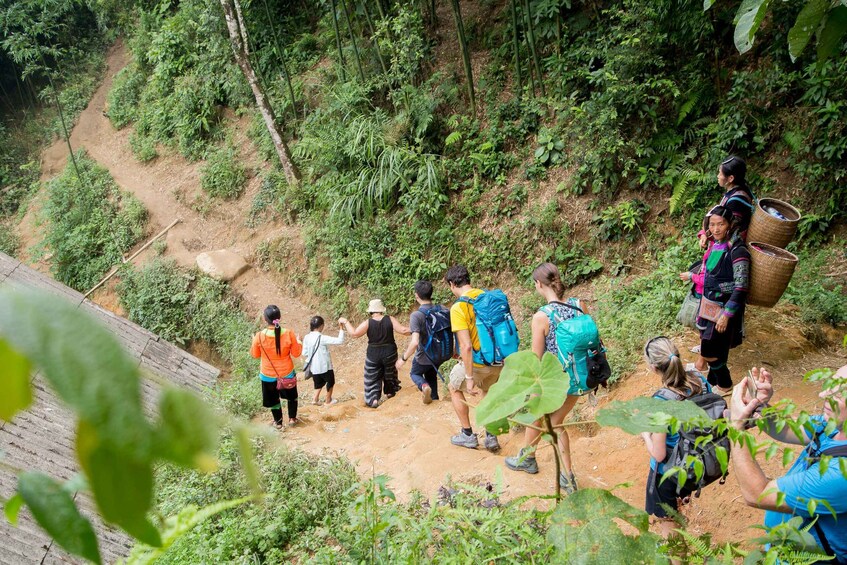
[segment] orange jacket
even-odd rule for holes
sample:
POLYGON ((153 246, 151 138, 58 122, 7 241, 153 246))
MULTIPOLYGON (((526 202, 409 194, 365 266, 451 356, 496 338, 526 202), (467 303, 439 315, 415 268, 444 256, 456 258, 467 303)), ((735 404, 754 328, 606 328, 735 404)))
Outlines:
POLYGON ((302 355, 302 345, 297 339, 293 331, 282 328, 280 339, 280 354, 276 354, 275 339, 273 329, 267 329, 257 333, 253 339, 251 347, 251 355, 255 358, 261 358, 261 373, 268 377, 284 377, 290 374, 294 369, 293 358, 302 355))

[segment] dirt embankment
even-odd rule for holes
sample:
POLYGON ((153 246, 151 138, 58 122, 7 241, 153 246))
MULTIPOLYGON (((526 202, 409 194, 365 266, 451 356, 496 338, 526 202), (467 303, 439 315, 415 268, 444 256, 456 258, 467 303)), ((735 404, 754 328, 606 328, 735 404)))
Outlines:
MULTIPOLYGON (((360 406, 364 344, 360 339, 335 348, 334 357, 338 377, 337 396, 344 400, 334 407, 304 405, 301 411, 302 425, 282 431, 279 441, 321 454, 337 454, 354 460, 364 478, 381 473, 392 476, 391 486, 403 500, 415 489, 431 496, 448 480, 495 484, 506 499, 551 491, 555 480, 551 449, 541 449, 538 455, 540 473, 533 476, 504 469, 503 456, 515 454, 523 442, 520 433, 501 437, 502 452, 498 455, 452 446, 448 440, 459 426, 445 390, 441 391, 442 400, 424 407, 406 372, 402 373, 403 390, 376 411, 360 406)), ((245 193, 236 202, 208 203, 199 186, 199 165, 169 152, 147 164, 136 162, 128 145, 129 129, 115 131, 104 114, 107 93, 115 73, 127 63, 128 53, 120 43, 109 52, 107 77, 74 128, 71 141, 75 149, 83 148, 100 164, 107 167, 121 188, 135 194, 149 211, 151 235, 179 217, 183 221, 167 234, 167 255, 190 267, 199 252, 228 248, 250 258, 259 242, 285 235, 297 241, 300 235, 292 227, 272 222, 253 229, 245 225, 250 204, 259 187, 257 178, 252 178, 245 193)), ((743 346, 733 352, 730 365, 737 376, 753 364, 765 364, 775 373, 779 397, 792 397, 802 408, 814 409, 817 405, 816 391, 799 380, 804 371, 821 366, 839 366, 847 363, 843 350, 817 351, 790 322, 783 307, 774 311, 753 309, 748 321, 749 336, 743 346)), ((614 489, 619 496, 641 508, 649 458, 640 439, 614 429, 598 429, 593 424, 570 427, 572 452, 579 484, 614 489)), ((746 528, 761 522, 761 513, 744 505, 733 475, 726 484, 710 487, 684 511, 694 532, 712 532, 718 542, 752 535, 746 528)), ((320 305, 307 306, 275 283, 271 276, 254 268, 234 280, 233 287, 245 297, 245 307, 251 314, 268 303, 278 303, 288 324, 304 334, 310 316, 321 311, 320 305)), ((597 409, 613 399, 624 400, 651 393, 659 384, 642 366, 594 404, 588 399, 579 400, 574 419, 590 420, 597 409)), ((65 144, 57 143, 44 153, 42 179, 51 178, 65 166, 65 144)), ((235 140, 249 169, 264 167, 244 134, 246 123, 236 119, 235 140)), ((25 248, 33 244, 37 233, 35 204, 21 227, 25 248)), ((120 309, 109 287, 93 297, 111 308, 120 309)), ((693 333, 678 339, 682 351, 695 344, 693 333)), ((770 472, 778 472, 777 463, 767 463, 770 472)), ((150 251, 144 252, 136 261, 148 260, 150 251)), ((312 388, 309 382, 300 384, 301 392, 312 388)), ((270 423, 268 414, 259 419, 270 423)))

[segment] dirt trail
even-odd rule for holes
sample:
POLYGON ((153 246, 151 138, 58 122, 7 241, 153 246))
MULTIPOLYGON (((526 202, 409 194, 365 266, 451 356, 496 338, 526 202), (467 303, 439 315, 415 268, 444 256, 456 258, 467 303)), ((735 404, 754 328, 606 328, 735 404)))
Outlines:
MULTIPOLYGON (((551 449, 541 449, 538 454, 540 473, 533 476, 506 470, 502 456, 516 454, 523 439, 514 433, 501 437, 502 452, 495 456, 484 451, 453 447, 448 439, 459 427, 446 391, 441 391, 442 400, 425 407, 404 370, 402 392, 375 411, 360 405, 365 342, 356 339, 334 349, 340 404, 333 407, 305 405, 301 410, 303 424, 281 433, 281 441, 316 453, 344 455, 354 461, 362 475, 390 474, 392 487, 403 500, 415 489, 430 497, 446 480, 496 484, 506 498, 550 492, 555 478, 551 449)), ((259 186, 255 177, 238 201, 212 205, 208 212, 200 215, 190 203, 202 194, 199 185, 199 164, 168 153, 145 165, 132 156, 128 143, 129 129, 115 131, 103 113, 114 74, 128 62, 128 53, 120 42, 108 52, 108 74, 70 136, 75 149, 84 148, 98 162, 108 168, 120 187, 137 195, 149 212, 151 235, 179 216, 183 221, 167 234, 167 255, 190 267, 199 252, 227 247, 249 258, 260 241, 285 234, 297 239, 298 234, 284 224, 271 222, 254 229, 245 225, 250 203, 259 186)), ((776 375, 779 396, 789 396, 808 409, 816 406, 816 390, 799 382, 804 371, 820 366, 838 366, 847 363, 843 352, 817 352, 796 329, 785 323, 784 307, 773 311, 753 309, 748 324, 750 334, 744 345, 733 353, 730 364, 736 375, 754 363, 767 362, 776 375)), ((585 425, 571 428, 571 444, 576 473, 582 486, 616 487, 617 495, 642 508, 649 459, 640 439, 616 430, 585 425)), ((693 532, 712 532, 719 541, 752 535, 740 530, 762 521, 761 512, 748 508, 741 500, 734 476, 723 486, 710 487, 706 495, 685 509, 693 532)), ((309 316, 322 309, 311 309, 280 288, 270 275, 253 268, 233 282, 234 289, 243 294, 248 312, 255 312, 269 302, 278 303, 291 326, 304 333, 309 316)), ((659 384, 641 367, 593 406, 587 398, 578 402, 574 419, 591 420, 596 409, 610 401, 650 394, 659 384)), ((65 144, 57 143, 44 152, 42 179, 51 178, 66 165, 65 144)), ((235 138, 249 169, 263 166, 240 126, 235 138)), ((37 206, 33 206, 21 228, 25 245, 34 244, 35 222, 37 206)), ((695 344, 693 333, 679 341, 686 349, 695 344)), ((104 293, 99 299, 116 309, 114 297, 104 293)), ((300 384, 301 396, 312 388, 308 381, 300 384)), ((139 257, 139 262, 149 259, 149 250, 139 257)), ((771 472, 779 472, 774 463, 767 464, 771 472)), ((258 420, 271 422, 266 413, 258 420)))

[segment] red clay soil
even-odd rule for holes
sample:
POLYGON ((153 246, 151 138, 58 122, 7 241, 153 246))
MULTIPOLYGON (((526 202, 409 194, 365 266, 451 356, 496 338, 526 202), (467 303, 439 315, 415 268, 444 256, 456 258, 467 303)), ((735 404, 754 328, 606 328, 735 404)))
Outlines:
MULTIPOLYGON (((500 438, 503 451, 498 455, 452 446, 448 439, 459 427, 449 399, 425 405, 404 371, 402 392, 375 411, 360 405, 365 344, 359 339, 334 349, 339 404, 332 407, 306 405, 301 408, 302 424, 281 432, 279 441, 317 453, 350 457, 364 477, 381 474, 392 476, 391 487, 404 500, 414 489, 433 497, 439 486, 449 481, 496 484, 504 499, 553 492, 554 470, 550 449, 538 451, 539 475, 510 472, 503 464, 503 456, 515 454, 522 445, 522 437, 513 433, 500 438)), ((296 228, 271 222, 254 229, 244 225, 251 201, 258 189, 258 179, 252 178, 244 195, 234 202, 208 204, 208 211, 200 214, 191 203, 205 198, 199 186, 199 164, 168 152, 149 163, 138 163, 128 147, 129 128, 117 132, 104 115, 106 96, 115 73, 128 62, 128 53, 120 42, 108 53, 108 75, 74 128, 71 139, 75 148, 83 148, 102 165, 107 167, 121 188, 135 194, 149 211, 151 235, 178 217, 183 221, 168 233, 166 255, 191 267, 198 252, 229 248, 251 259, 259 242, 285 236, 300 242, 296 228)), ((747 325, 749 335, 743 346, 733 352, 730 364, 736 378, 754 364, 765 364, 776 376, 777 397, 790 397, 809 411, 820 407, 814 388, 800 382, 803 372, 821 366, 837 367, 847 363, 844 350, 816 350, 791 321, 787 306, 771 310, 752 309, 747 325)), ((576 474, 581 486, 609 488, 629 502, 642 508, 649 457, 640 438, 614 429, 600 429, 590 424, 569 428, 576 474)), ((684 512, 694 533, 711 532, 719 542, 754 536, 749 527, 762 522, 762 512, 745 506, 732 472, 726 484, 710 486, 684 512)), ((289 325, 304 334, 310 315, 321 310, 309 308, 287 288, 281 288, 271 275, 254 268, 234 280, 233 288, 244 295, 246 308, 251 314, 271 302, 279 304, 289 325)), ((613 399, 623 400, 650 394, 659 386, 656 378, 640 367, 592 405, 588 398, 579 401, 573 420, 591 420, 595 411, 613 399)), ((42 179, 53 177, 66 165, 65 144, 57 143, 44 153, 42 179)), ((235 129, 236 142, 250 170, 264 166, 244 134, 244 120, 235 129)), ((26 247, 33 244, 34 220, 38 206, 33 205, 21 229, 26 247)), ((115 309, 120 308, 109 288, 94 297, 115 309)), ((677 340, 683 352, 696 343, 692 332, 677 340)), ((770 473, 779 472, 778 463, 767 463, 770 473)), ((311 382, 301 383, 301 395, 311 389, 311 382)), ((148 260, 152 251, 143 252, 137 262, 148 260)), ((263 414, 257 420, 270 423, 269 415, 263 414)))

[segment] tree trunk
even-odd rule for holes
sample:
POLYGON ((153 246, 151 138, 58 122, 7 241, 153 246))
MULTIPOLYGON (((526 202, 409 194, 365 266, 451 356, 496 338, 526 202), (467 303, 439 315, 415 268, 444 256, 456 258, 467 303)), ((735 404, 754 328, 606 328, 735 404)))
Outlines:
POLYGON ((223 9, 231 43, 237 64, 241 69, 250 86, 255 98, 259 110, 265 122, 273 142, 287 181, 289 185, 296 186, 300 180, 300 173, 293 161, 289 150, 283 139, 272 108, 266 95, 249 60, 249 50, 247 42, 247 33, 241 12, 241 8, 238 0, 220 0, 223 9))
POLYGON ((515 75, 517 86, 517 93, 518 97, 522 97, 522 84, 521 63, 519 53, 519 43, 518 34, 519 28, 516 5, 515 4, 517 0, 511 0, 510 4, 511 8, 513 45, 515 68, 515 75))
POLYGON ((476 107, 472 68, 471 63, 469 50, 464 32, 463 21, 461 15, 459 0, 452 0, 451 4, 453 10, 463 61, 467 84, 467 88, 472 110, 472 114, 476 116, 476 107))

